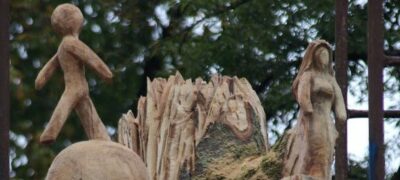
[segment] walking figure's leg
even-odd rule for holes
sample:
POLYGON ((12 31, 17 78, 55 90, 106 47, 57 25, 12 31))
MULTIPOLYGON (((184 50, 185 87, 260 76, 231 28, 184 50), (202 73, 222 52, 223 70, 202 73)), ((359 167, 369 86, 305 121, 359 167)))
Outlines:
POLYGON ((57 105, 53 113, 49 122, 40 137, 40 143, 45 144, 50 144, 54 142, 57 137, 70 113, 76 104, 78 100, 78 97, 68 93, 64 92, 57 105))
POLYGON ((77 105, 75 109, 81 121, 83 127, 89 139, 111 140, 104 125, 101 120, 89 96, 84 96, 77 105))

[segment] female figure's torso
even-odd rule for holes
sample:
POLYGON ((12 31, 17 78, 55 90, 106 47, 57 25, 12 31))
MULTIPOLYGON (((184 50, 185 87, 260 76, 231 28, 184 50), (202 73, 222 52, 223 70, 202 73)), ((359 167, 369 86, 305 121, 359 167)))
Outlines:
POLYGON ((335 93, 333 85, 333 81, 331 75, 318 73, 314 72, 311 81, 312 86, 311 87, 310 97, 313 108, 313 113, 309 116, 303 116, 301 120, 308 125, 307 132, 308 146, 308 157, 319 157, 317 158, 311 158, 305 167, 306 174, 311 174, 317 177, 326 177, 330 175, 330 170, 325 167, 329 167, 329 162, 332 161, 333 155, 333 151, 334 147, 331 146, 332 142, 336 140, 337 133, 331 117, 331 112, 334 101, 335 93))

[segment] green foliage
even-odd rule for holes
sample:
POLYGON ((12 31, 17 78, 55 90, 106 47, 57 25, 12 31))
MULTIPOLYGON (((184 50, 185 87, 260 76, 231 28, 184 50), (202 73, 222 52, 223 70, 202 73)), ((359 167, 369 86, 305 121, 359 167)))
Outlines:
POLYGON ((246 180, 249 179, 256 174, 257 170, 253 168, 249 168, 251 169, 246 169, 246 171, 245 171, 240 179, 242 180, 246 180))
POLYGON ((349 169, 348 178, 351 179, 368 179, 367 174, 368 174, 366 166, 366 161, 358 162, 355 161, 350 159, 349 162, 349 169))
MULTIPOLYGON (((12 176, 21 179, 43 179, 52 160, 57 153, 71 143, 85 139, 84 134, 76 115, 72 115, 65 125, 56 143, 50 146, 38 145, 38 139, 48 120, 63 90, 62 74, 59 70, 42 91, 34 91, 34 80, 40 69, 56 51, 61 39, 52 29, 50 22, 51 13, 58 4, 68 2, 76 4, 82 11, 86 20, 80 38, 98 54, 111 68, 115 76, 112 85, 106 85, 89 70, 87 70, 91 96, 102 120, 109 127, 111 134, 116 129, 118 117, 129 109, 134 109, 139 96, 145 94, 147 76, 151 78, 158 76, 165 77, 179 70, 184 77, 202 77, 206 79, 213 73, 246 77, 259 95, 270 122, 270 131, 278 135, 278 126, 284 124, 288 125, 297 116, 294 112, 296 106, 290 92, 290 86, 300 61, 302 53, 310 40, 322 38, 334 43, 334 1, 288 0, 273 1, 267 0, 143 0, 120 1, 110 0, 105 1, 79 0, 66 1, 60 0, 12 0, 11 5, 12 18, 10 38, 12 42, 11 67, 11 102, 12 106, 11 143, 12 176)), ((349 60, 366 59, 366 6, 358 5, 352 0, 350 4, 349 19, 349 60)), ((387 40, 386 49, 393 54, 400 39, 398 22, 400 2, 393 0, 385 4, 385 19, 390 21, 385 36, 387 40)), ((364 66, 360 66, 358 61, 350 63, 351 77, 360 76, 365 70, 364 66)), ((399 68, 389 72, 396 77, 400 77, 399 68)))
POLYGON ((287 144, 288 143, 289 135, 286 133, 284 133, 271 148, 271 149, 265 156, 261 162, 260 166, 263 173, 267 175, 270 178, 274 180, 278 180, 282 178, 283 164, 284 166, 283 161, 285 157, 287 144))
POLYGON ((230 148, 232 149, 233 156, 235 159, 239 159, 251 156, 258 155, 260 154, 260 149, 259 149, 253 144, 249 144, 251 145, 243 145, 230 148))
POLYGON ((269 177, 274 180, 278 180, 282 178, 282 174, 283 164, 282 159, 278 159, 280 158, 275 154, 278 152, 269 152, 262 161, 260 165, 261 165, 261 169, 265 175, 266 174, 269 177))

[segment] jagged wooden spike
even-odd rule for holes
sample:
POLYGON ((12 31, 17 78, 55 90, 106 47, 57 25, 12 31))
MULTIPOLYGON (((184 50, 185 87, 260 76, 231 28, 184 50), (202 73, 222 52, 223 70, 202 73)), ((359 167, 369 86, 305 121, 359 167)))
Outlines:
POLYGON ((139 123, 138 119, 134 117, 132 111, 128 111, 128 113, 122 115, 122 116, 119 121, 118 126, 118 132, 122 132, 123 133, 118 133, 118 142, 119 142, 124 145, 136 152, 139 156, 141 156, 140 143, 139 131, 138 130, 139 123))

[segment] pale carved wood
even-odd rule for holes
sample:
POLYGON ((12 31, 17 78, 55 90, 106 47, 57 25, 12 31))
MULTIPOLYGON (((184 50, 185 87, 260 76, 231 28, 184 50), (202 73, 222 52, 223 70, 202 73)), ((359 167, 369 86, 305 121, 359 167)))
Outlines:
POLYGON ((112 73, 102 60, 86 45, 79 39, 79 34, 83 24, 83 16, 80 10, 75 6, 71 4, 61 4, 55 9, 51 17, 51 23, 56 32, 60 34, 63 38, 56 53, 46 64, 39 73, 35 81, 35 88, 39 90, 47 83, 56 70, 61 69, 64 74, 65 89, 52 115, 50 120, 40 138, 40 142, 45 144, 54 142, 72 110, 75 110, 89 139, 98 139, 110 141, 110 138, 106 130, 89 95, 88 83, 85 78, 85 65, 94 70, 100 77, 106 81, 111 81, 112 73))
POLYGON ((132 149, 138 153, 146 163, 150 179, 179 179, 180 170, 185 169, 190 172, 194 172, 196 156, 196 147, 206 135, 207 130, 210 125, 216 123, 222 123, 228 126, 236 137, 242 140, 246 141, 251 137, 255 130, 254 126, 262 129, 264 151, 268 151, 268 145, 265 120, 265 113, 259 100, 255 92, 246 79, 240 79, 236 77, 218 76, 213 76, 208 83, 198 77, 194 82, 185 79, 178 73, 166 79, 159 78, 147 81, 147 96, 139 99, 136 118, 130 111, 122 116, 119 123, 119 142, 132 149), (253 118, 257 119, 258 124, 254 125, 253 118), (131 136, 135 134, 138 136, 131 136))
POLYGON ((91 140, 89 141, 83 141, 72 145, 63 150, 57 155, 47 173, 46 180, 121 180, 125 179, 134 180, 144 180, 148 179, 146 167, 140 157, 130 149, 118 143, 100 140, 91 140))
POLYGON ((140 144, 134 143, 135 142, 140 142, 139 137, 140 139, 138 132, 138 123, 136 118, 134 118, 132 111, 127 111, 129 112, 120 118, 124 120, 119 121, 118 130, 118 132, 124 132, 118 134, 118 142, 120 142, 140 155, 141 151, 140 150, 140 144))
POLYGON ((36 78, 35 85, 36 89, 41 89, 47 82, 57 69, 61 69, 64 74, 65 88, 64 92, 53 113, 50 120, 40 138, 40 143, 50 143, 54 142, 72 110, 75 110, 90 141, 79 142, 68 147, 58 154, 49 169, 46 180, 70 180, 91 179, 95 180, 100 179, 129 179, 144 180, 148 179, 148 175, 146 167, 142 160, 133 150, 140 153, 140 149, 143 145, 132 143, 140 140, 137 132, 135 119, 128 119, 132 116, 124 116, 127 120, 120 123, 128 123, 120 127, 130 127, 120 130, 130 137, 122 137, 118 138, 130 147, 129 148, 117 143, 111 142, 108 134, 90 98, 88 84, 85 78, 85 66, 89 66, 92 69, 105 81, 111 81, 112 73, 102 60, 87 46, 79 40, 78 36, 83 24, 83 16, 80 10, 75 6, 71 4, 63 4, 56 7, 52 15, 51 20, 53 27, 63 38, 57 52, 41 70, 36 78))
POLYGON ((289 138, 285 156, 283 173, 284 179, 331 179, 331 174, 330 170, 333 160, 335 141, 338 135, 331 117, 331 112, 334 112, 336 121, 344 121, 346 118, 346 111, 341 90, 338 85, 333 74, 332 63, 332 51, 329 44, 325 41, 321 40, 317 40, 310 43, 307 49, 297 76, 292 86, 293 93, 300 106, 298 121, 295 127, 288 132, 289 138))

